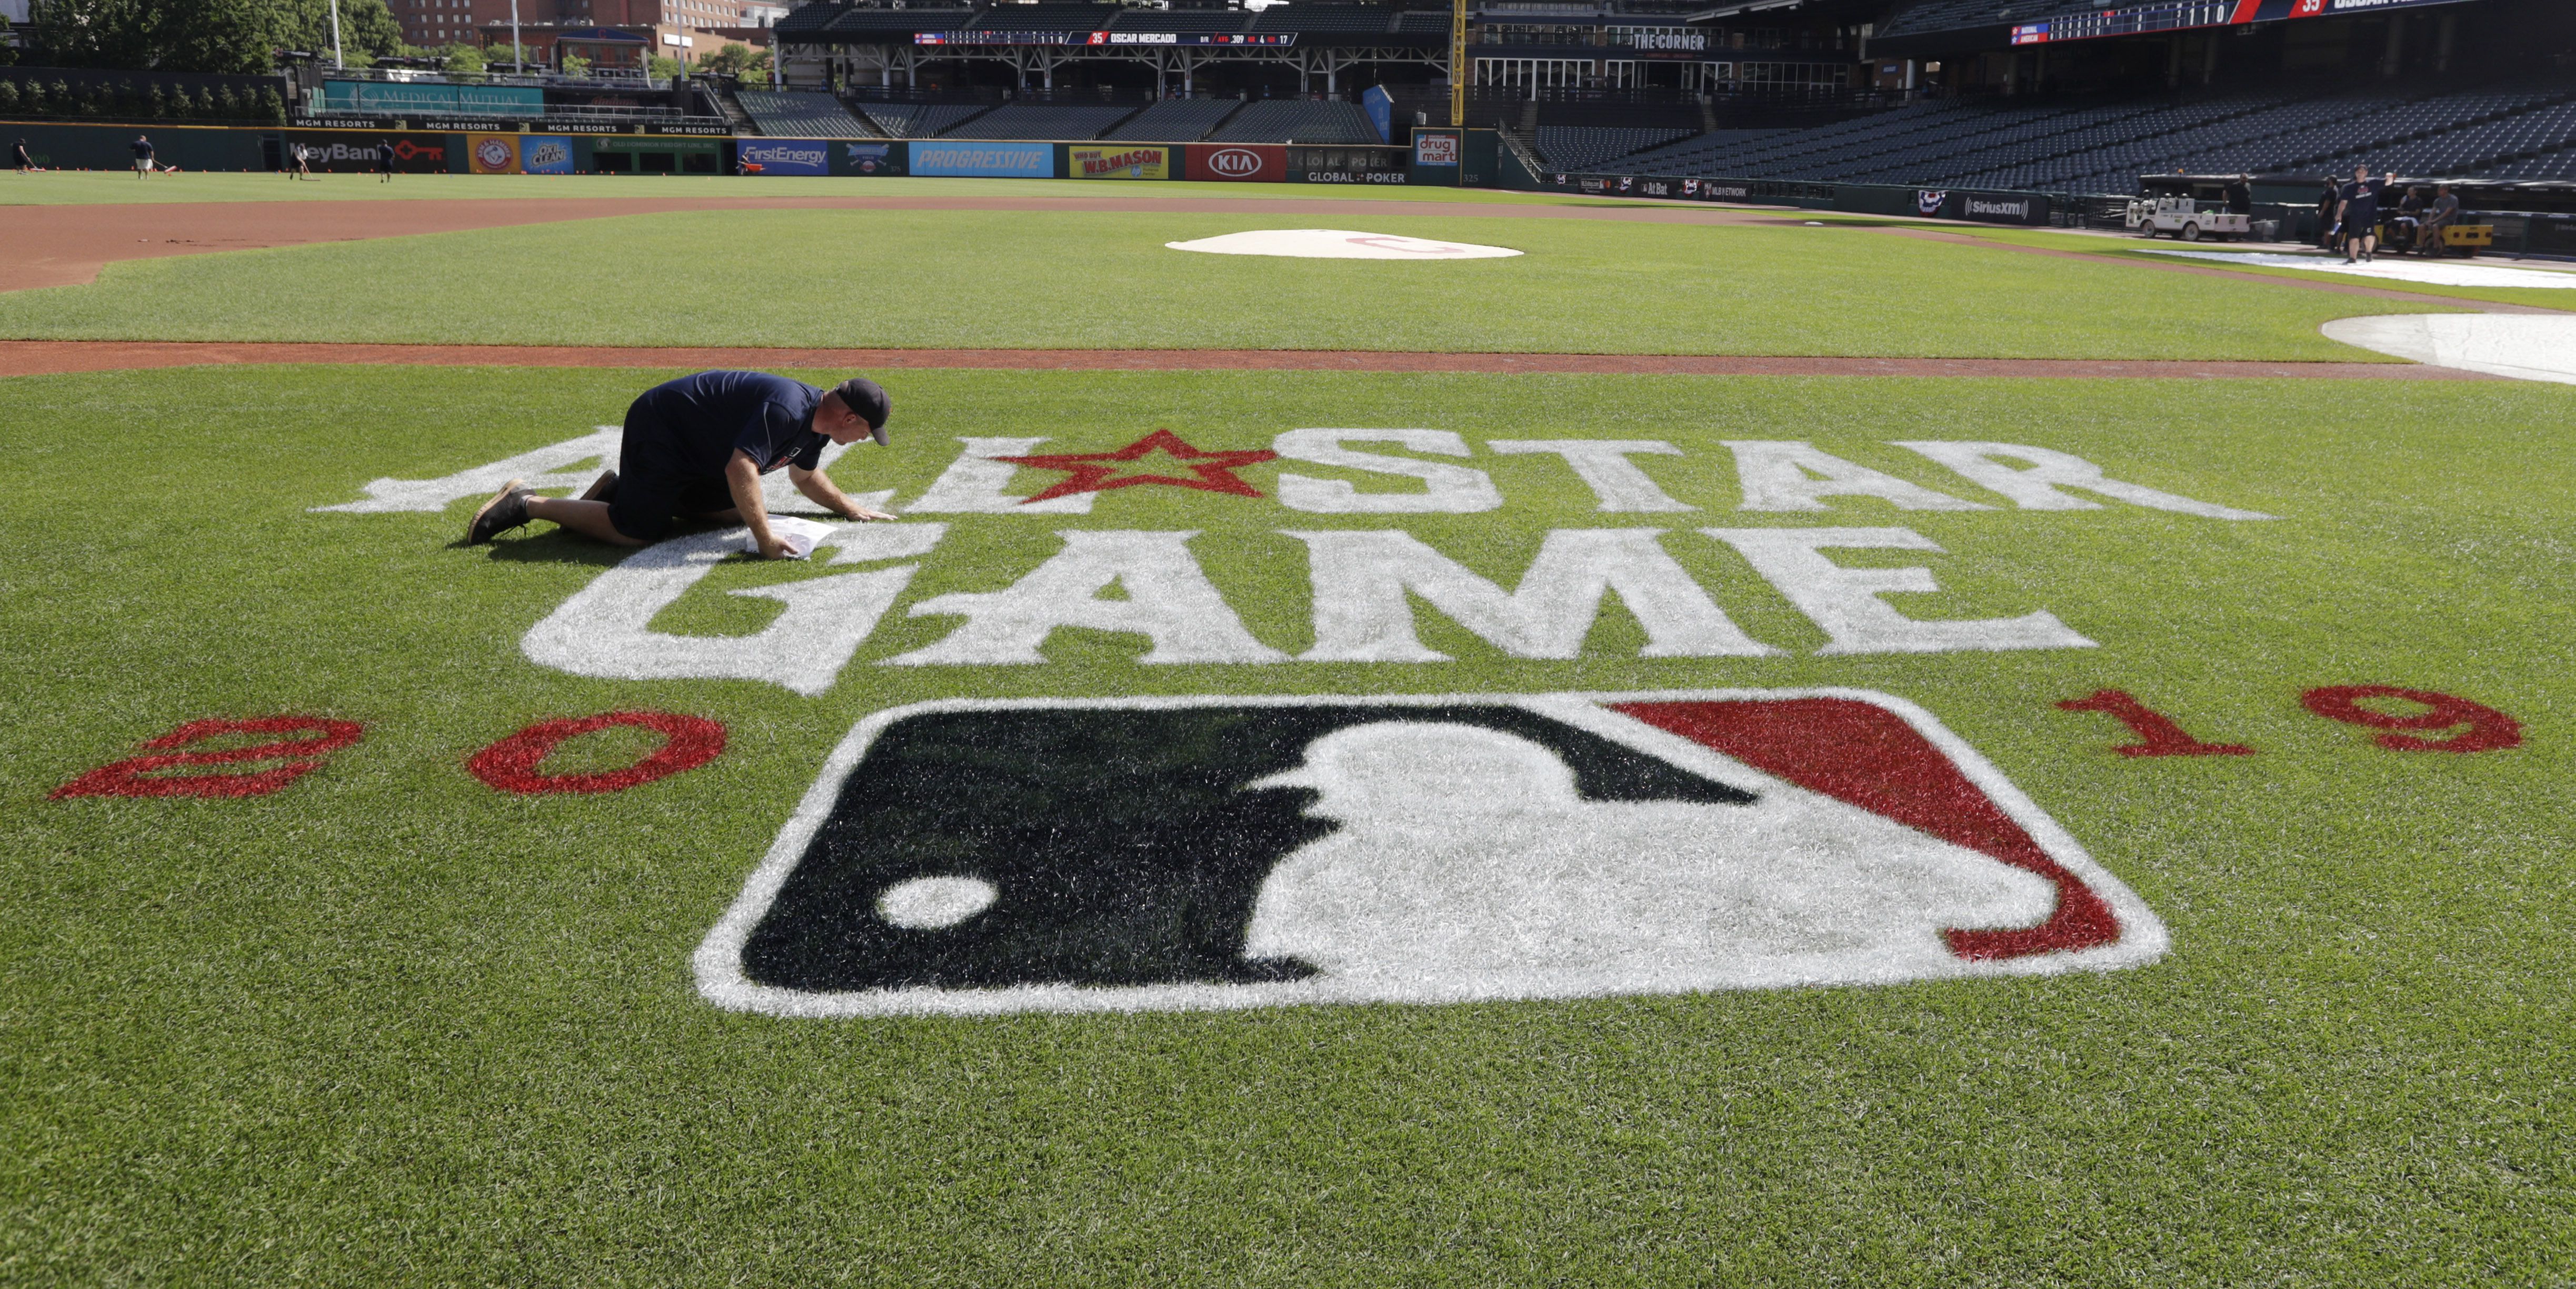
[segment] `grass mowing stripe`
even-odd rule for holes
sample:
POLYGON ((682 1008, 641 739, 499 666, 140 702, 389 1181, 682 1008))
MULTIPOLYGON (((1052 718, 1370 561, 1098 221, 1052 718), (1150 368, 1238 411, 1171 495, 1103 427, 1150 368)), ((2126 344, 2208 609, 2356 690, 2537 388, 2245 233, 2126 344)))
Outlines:
POLYGON ((97 284, 0 295, 0 337, 21 338, 869 347, 1274 348, 1814 355, 2368 361, 2370 356, 2317 335, 2323 321, 2356 314, 2409 311, 2409 305, 1894 238, 1855 228, 1702 227, 1385 218, 1369 231, 1512 245, 1523 257, 1450 263, 1291 260, 1169 252, 1163 243, 1289 223, 1289 216, 869 212, 667 214, 110 265, 97 284), (730 287, 658 308, 667 263, 730 287))
MULTIPOLYGON (((2349 389, 2263 384, 929 372, 896 375, 898 451, 852 458, 844 484, 919 492, 963 435, 1050 435, 1049 452, 1111 448, 1161 424, 1206 447, 1258 446, 1292 425, 1428 425, 1484 438, 1665 438, 1688 455, 1643 462, 1693 512, 1657 525, 1902 524, 1939 540, 1942 594, 1898 598, 1920 617, 2051 609, 2104 643, 2084 652, 1822 658, 1815 629, 1716 545, 1676 532, 1665 543, 1751 633, 1791 651, 1778 659, 1639 659, 1636 627, 1614 608, 1577 661, 1517 661, 1452 628, 1424 632, 1455 664, 1143 668, 1134 638, 1061 632, 1035 668, 881 669, 874 660, 940 637, 955 620, 893 616, 836 688, 813 700, 745 683, 584 681, 527 664, 516 638, 612 556, 552 536, 452 549, 459 516, 307 514, 375 477, 444 474, 611 420, 648 372, 240 368, 11 380, 1 437, 25 483, 0 505, 0 622, 18 662, 0 748, 8 829, 0 1111, 0 1258, 30 1281, 437 1281, 1320 1284, 1801 1280, 1889 1285, 2563 1280, 2576 1272, 2576 1178, 2567 1157, 2576 961, 2564 934, 2575 586, 2561 518, 2576 459, 2556 432, 2576 394, 2506 383, 2373 388, 2361 428, 2349 389), (1505 691, 1708 684, 1870 686, 1921 701, 1992 758, 2158 909, 2177 939, 2165 962, 2110 976, 1567 1003, 801 1025, 715 1012, 692 993, 685 963, 831 745, 862 712, 937 694, 1505 691), (1958 496, 1999 504, 1885 440, 1995 438, 2079 452, 2123 479, 2282 516, 2235 526, 2153 511, 1914 513, 1849 498, 1814 516, 1739 514, 1724 439, 1791 437, 1958 496), (276 710, 364 720, 368 738, 284 794, 240 802, 42 801, 54 784, 188 718, 276 710), (641 706, 721 718, 733 744, 707 768, 611 798, 504 798, 463 771, 464 754, 534 719, 641 706), (2367 681, 2449 689, 2516 713, 2528 746, 2470 757, 2391 753, 2299 709, 2300 686, 2367 681), (2204 736, 2253 744, 2256 757, 2126 762, 2107 719, 2049 703, 2124 687, 2204 736), (141 482, 150 500, 91 521, 54 504, 111 478, 141 482)), ((963 517, 906 597, 999 587, 1055 547, 1054 528, 1195 527, 1209 574, 1262 638, 1295 648, 1308 592, 1289 526, 1403 526, 1489 577, 1512 578, 1545 528, 1619 524, 1552 458, 1479 455, 1508 501, 1490 514, 1321 518, 1238 497, 1133 488, 1080 517, 963 517)), ((822 570, 720 568, 689 612, 753 604, 722 593, 822 570)), ((758 625, 722 614, 661 624, 705 631, 758 625)))

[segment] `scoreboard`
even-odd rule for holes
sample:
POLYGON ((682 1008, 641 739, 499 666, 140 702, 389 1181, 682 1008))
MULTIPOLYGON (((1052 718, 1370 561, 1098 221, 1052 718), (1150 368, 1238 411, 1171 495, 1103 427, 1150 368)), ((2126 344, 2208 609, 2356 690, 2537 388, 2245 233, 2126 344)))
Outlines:
POLYGON ((2013 26, 2011 37, 2013 45, 2027 45, 2246 24, 2287 19, 2344 16, 2467 2, 2463 0, 2142 0, 2138 2, 2073 10, 2013 26))

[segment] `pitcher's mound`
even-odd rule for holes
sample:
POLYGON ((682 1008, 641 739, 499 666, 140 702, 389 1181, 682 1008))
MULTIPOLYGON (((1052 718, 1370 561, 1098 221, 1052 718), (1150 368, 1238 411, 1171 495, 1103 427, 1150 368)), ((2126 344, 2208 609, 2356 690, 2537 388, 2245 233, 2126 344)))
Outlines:
POLYGON ((1516 257, 1523 252, 1508 248, 1342 230, 1300 229, 1292 230, 1260 230, 1165 244, 1171 249, 1218 254, 1316 258, 1422 260, 1516 257))
POLYGON ((2320 329, 2330 339, 2417 362, 2527 380, 2576 384, 2576 317, 2543 315, 2414 314, 2355 317, 2327 322, 2320 329))

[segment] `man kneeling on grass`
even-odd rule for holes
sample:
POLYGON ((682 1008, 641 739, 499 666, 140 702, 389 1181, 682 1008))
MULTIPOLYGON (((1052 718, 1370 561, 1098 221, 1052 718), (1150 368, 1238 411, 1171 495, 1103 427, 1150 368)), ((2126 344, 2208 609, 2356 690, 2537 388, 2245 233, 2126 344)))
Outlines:
POLYGON ((854 520, 888 520, 894 516, 858 506, 818 468, 825 442, 849 445, 865 437, 885 447, 890 403, 885 391, 870 379, 852 378, 827 391, 779 376, 747 371, 709 371, 667 382, 643 393, 626 413, 619 468, 605 473, 578 499, 542 498, 514 479, 472 516, 464 541, 472 546, 539 518, 599 540, 623 546, 645 546, 663 537, 677 517, 746 524, 765 559, 793 554, 771 530, 763 499, 761 476, 784 465, 796 490, 837 515, 854 520))

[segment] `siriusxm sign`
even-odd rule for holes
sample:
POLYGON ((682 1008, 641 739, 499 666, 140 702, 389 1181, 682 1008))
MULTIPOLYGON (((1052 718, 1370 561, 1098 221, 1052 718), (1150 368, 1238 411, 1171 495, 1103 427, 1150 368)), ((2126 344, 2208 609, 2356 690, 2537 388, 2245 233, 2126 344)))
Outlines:
POLYGON ((910 172, 917 176, 1052 178, 1055 172, 1053 145, 1044 143, 1016 143, 927 141, 910 144, 910 172))
POLYGON ((747 165, 759 165, 764 174, 821 176, 829 173, 827 141, 779 139, 756 140, 744 139, 738 145, 740 160, 747 165))

